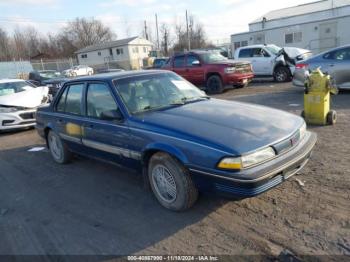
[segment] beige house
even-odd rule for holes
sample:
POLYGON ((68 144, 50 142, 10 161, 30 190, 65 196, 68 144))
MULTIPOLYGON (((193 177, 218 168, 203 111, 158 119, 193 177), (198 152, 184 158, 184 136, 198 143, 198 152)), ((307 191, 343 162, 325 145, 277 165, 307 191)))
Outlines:
POLYGON ((87 65, 95 68, 112 67, 122 68, 126 70, 135 69, 140 69, 143 63, 142 60, 148 56, 149 52, 153 49, 153 44, 149 41, 143 38, 137 37, 131 37, 133 38, 122 39, 118 40, 90 46, 86 47, 75 52, 77 56, 80 65, 87 65))

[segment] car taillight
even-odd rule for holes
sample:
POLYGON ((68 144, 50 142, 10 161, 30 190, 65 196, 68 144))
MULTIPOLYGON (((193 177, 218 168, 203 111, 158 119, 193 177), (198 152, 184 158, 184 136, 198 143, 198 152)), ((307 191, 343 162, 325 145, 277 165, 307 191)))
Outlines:
POLYGON ((296 69, 306 69, 308 66, 308 64, 304 63, 298 63, 300 64, 296 64, 296 69))

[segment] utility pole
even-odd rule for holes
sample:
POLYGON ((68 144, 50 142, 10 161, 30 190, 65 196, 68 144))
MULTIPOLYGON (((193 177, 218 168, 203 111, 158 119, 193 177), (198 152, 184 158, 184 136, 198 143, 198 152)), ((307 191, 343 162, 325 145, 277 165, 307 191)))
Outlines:
POLYGON ((144 23, 145 37, 147 41, 148 39, 147 27, 147 23, 145 19, 144 23))
POLYGON ((186 21, 187 33, 188 47, 188 51, 192 50, 191 49, 190 37, 189 32, 188 16, 187 10, 186 11, 186 21))
POLYGON ((156 27, 157 41, 157 48, 159 51, 160 47, 159 38, 159 34, 158 23, 157 14, 155 14, 156 23, 156 27))

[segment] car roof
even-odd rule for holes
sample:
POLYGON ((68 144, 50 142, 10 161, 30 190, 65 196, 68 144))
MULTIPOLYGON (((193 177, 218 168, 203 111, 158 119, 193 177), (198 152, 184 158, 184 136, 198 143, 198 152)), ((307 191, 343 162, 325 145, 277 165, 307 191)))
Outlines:
POLYGON ((23 82, 26 80, 20 79, 0 79, 0 83, 6 83, 19 82, 23 82))
POLYGON ((110 72, 88 76, 73 78, 67 81, 66 83, 74 82, 89 81, 107 81, 116 80, 129 77, 147 75, 158 74, 171 73, 171 71, 163 70, 135 70, 133 71, 110 72))

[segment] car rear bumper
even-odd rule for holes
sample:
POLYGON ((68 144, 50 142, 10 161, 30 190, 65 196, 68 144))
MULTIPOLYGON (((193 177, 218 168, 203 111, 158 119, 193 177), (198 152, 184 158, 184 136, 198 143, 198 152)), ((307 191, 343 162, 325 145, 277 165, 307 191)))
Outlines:
POLYGON ((306 80, 305 76, 305 72, 307 72, 303 69, 296 69, 293 75, 293 85, 298 86, 304 86, 305 80, 306 80))
POLYGON ((0 130, 11 130, 24 128, 31 127, 35 126, 35 116, 36 110, 22 110, 24 111, 20 111, 9 113, 0 113, 0 130))
POLYGON ((317 140, 317 135, 308 131, 303 140, 291 150, 272 160, 252 168, 235 173, 205 170, 195 167, 191 167, 189 168, 195 182, 199 189, 219 192, 231 195, 237 197, 252 197, 260 194, 280 184, 301 170, 305 166, 309 159, 313 148, 317 140))

